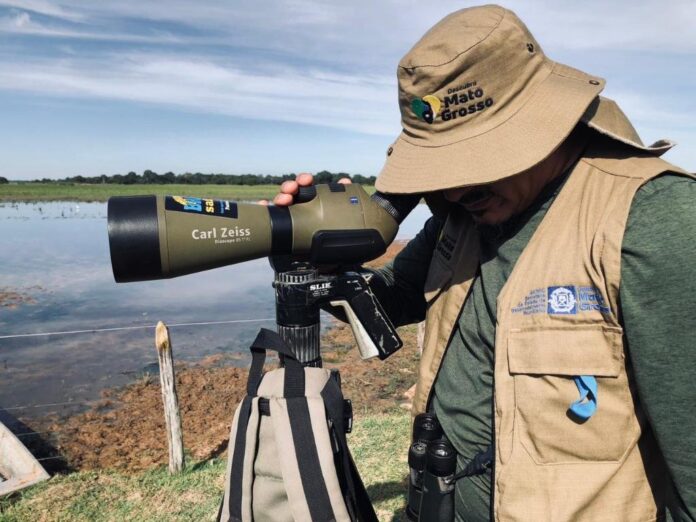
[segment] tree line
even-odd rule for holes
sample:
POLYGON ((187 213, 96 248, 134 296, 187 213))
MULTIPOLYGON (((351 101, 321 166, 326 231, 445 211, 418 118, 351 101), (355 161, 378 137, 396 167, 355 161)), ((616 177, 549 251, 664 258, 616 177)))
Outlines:
MULTIPOLYGON (((244 174, 238 175, 192 173, 176 174, 170 172, 159 174, 151 170, 145 170, 142 175, 132 172, 126 174, 104 175, 89 177, 79 175, 58 180, 44 179, 33 181, 39 183, 56 183, 54 182, 89 184, 122 184, 126 185, 143 184, 181 184, 200 185, 205 184, 228 185, 244 185, 279 184, 287 180, 295 180, 295 174, 273 175, 244 174)), ((342 178, 349 178, 356 183, 371 185, 375 184, 376 176, 367 177, 360 174, 334 173, 325 170, 314 174, 316 183, 322 183, 335 182, 342 178)))

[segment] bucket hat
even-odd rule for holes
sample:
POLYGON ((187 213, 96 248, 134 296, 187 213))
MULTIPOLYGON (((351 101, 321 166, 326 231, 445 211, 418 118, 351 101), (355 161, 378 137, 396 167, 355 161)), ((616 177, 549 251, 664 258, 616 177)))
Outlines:
POLYGON ((376 189, 386 193, 418 193, 493 182, 523 172, 545 159, 562 143, 580 121, 611 137, 645 150, 662 152, 672 145, 661 141, 652 147, 644 147, 629 122, 614 103, 598 96, 605 84, 605 80, 549 59, 521 20, 511 11, 495 4, 458 10, 446 17, 429 30, 401 60, 397 70, 400 107, 403 131, 388 150, 386 162, 376 182, 376 189))

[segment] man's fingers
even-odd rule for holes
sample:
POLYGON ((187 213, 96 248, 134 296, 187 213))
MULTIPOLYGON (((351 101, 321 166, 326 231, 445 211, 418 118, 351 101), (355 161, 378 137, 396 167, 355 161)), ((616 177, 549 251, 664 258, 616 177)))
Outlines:
POLYGON ((282 183, 280 189, 282 194, 295 194, 299 191, 299 186, 297 182, 290 180, 289 180, 282 183))
POLYGON ((309 173, 301 173, 296 176, 296 181, 299 186, 309 186, 313 184, 313 175, 309 173))
POLYGON ((257 201, 259 202, 256 203, 263 206, 268 206, 270 204, 268 200, 265 199, 257 201))
MULTIPOLYGON (((274 197, 273 202, 275 205, 282 206, 288 206, 293 204, 294 200, 293 196, 298 193, 300 186, 309 186, 313 184, 313 176, 308 173, 300 173, 296 178, 296 180, 288 180, 282 183, 280 187, 280 192, 274 197)), ((264 205, 268 205, 269 201, 263 200, 258 203, 264 205)))
POLYGON ((284 193, 280 193, 275 196, 273 201, 275 205, 284 206, 288 206, 292 204, 293 202, 293 196, 289 194, 284 193))

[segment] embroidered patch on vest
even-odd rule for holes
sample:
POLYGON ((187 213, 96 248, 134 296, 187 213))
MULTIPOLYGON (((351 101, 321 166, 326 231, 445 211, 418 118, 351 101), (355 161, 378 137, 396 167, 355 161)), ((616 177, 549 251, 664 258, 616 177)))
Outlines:
POLYGON ((574 315, 587 312, 598 311, 603 314, 610 314, 610 309, 598 288, 592 286, 562 285, 535 289, 531 291, 510 311, 514 314, 532 315, 546 313, 553 315, 574 315))
POLYGON ((556 314, 573 315, 577 313, 577 303, 576 290, 575 286, 556 286, 547 288, 548 296, 547 302, 548 306, 547 312, 550 314, 556 314))

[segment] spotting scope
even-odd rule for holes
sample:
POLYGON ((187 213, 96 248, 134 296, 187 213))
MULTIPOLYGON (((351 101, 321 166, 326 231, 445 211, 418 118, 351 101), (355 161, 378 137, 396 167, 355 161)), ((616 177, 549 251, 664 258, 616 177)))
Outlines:
POLYGON ((418 202, 420 196, 382 194, 378 192, 369 196, 359 184, 332 183, 300 188, 293 206, 285 207, 211 199, 175 196, 133 196, 111 197, 108 202, 108 232, 113 273, 117 282, 141 281, 174 277, 263 257, 288 256, 316 265, 357 265, 380 256, 393 240, 400 224, 418 202))

